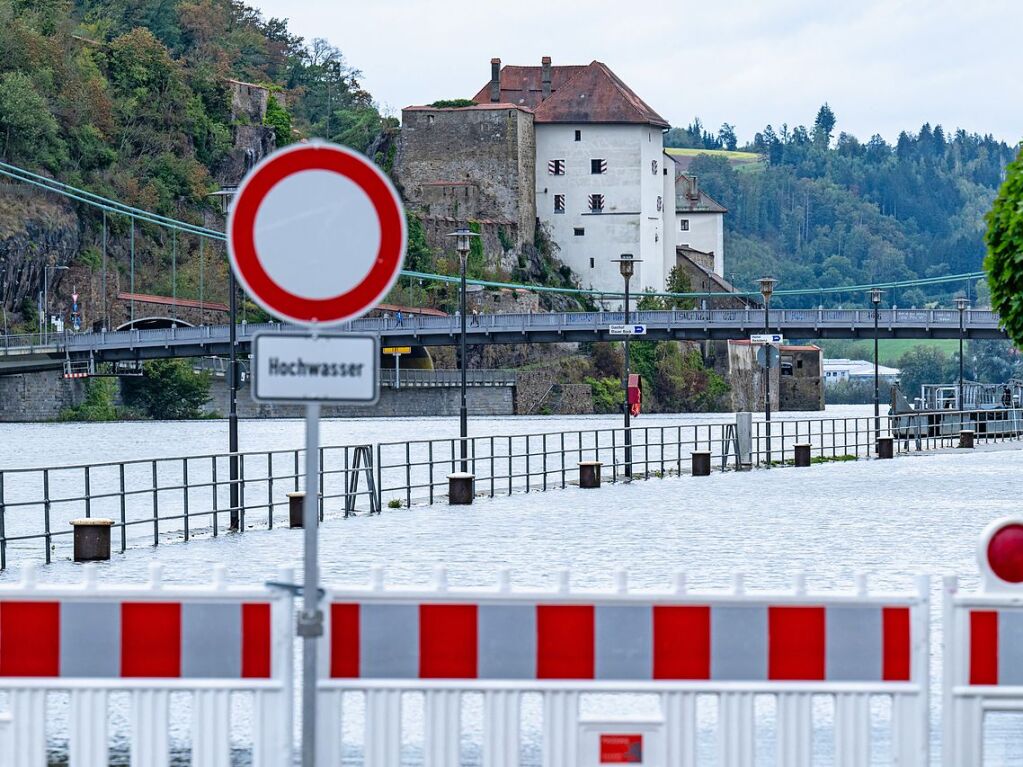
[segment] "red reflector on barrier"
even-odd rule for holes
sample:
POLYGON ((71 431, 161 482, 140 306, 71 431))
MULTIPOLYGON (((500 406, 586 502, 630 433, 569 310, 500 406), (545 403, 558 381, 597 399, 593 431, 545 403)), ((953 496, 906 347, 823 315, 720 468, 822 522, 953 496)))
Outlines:
POLYGON ((969 679, 971 685, 998 685, 998 613, 994 611, 971 611, 970 616, 970 670, 969 679))
POLYGON ((642 734, 600 734, 600 764, 643 764, 642 734))

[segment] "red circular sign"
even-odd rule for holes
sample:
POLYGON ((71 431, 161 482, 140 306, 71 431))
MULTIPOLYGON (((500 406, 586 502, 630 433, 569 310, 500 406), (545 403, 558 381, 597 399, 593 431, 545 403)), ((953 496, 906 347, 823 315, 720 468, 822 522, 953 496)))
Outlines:
POLYGON ((238 191, 227 223, 227 241, 232 268, 244 288, 257 303, 276 317, 303 324, 330 324, 360 316, 377 304, 390 289, 401 270, 406 244, 406 220, 399 195, 383 172, 365 157, 345 147, 322 143, 292 145, 268 156, 247 175, 238 191))
POLYGON ((987 547, 987 559, 993 573, 1002 580, 1009 583, 1023 583, 1023 525, 1016 523, 1012 523, 998 529, 991 537, 987 547))

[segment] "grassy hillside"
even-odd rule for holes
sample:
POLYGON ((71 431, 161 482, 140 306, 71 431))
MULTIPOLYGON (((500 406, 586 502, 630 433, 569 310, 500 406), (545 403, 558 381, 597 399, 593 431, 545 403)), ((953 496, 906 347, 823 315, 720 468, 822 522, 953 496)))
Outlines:
POLYGON ((728 161, 730 165, 738 171, 760 170, 766 165, 763 156, 754 152, 734 150, 670 147, 665 149, 666 153, 672 156, 694 158, 700 155, 722 158, 728 161))

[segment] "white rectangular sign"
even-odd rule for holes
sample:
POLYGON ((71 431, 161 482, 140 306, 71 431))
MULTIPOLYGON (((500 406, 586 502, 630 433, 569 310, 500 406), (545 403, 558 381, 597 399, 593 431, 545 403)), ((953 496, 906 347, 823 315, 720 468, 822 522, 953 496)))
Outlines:
POLYGON ((750 336, 750 344, 780 344, 783 340, 783 336, 780 334, 754 334, 750 336))
POLYGON ((379 359, 378 338, 373 336, 333 335, 319 334, 315 336, 310 332, 264 333, 255 336, 252 343, 253 399, 257 401, 301 403, 306 402, 343 402, 356 405, 371 405, 377 402, 379 395, 378 375, 379 359))
POLYGON ((609 334, 614 335, 645 335, 647 330, 645 324, 628 325, 609 325, 609 334))

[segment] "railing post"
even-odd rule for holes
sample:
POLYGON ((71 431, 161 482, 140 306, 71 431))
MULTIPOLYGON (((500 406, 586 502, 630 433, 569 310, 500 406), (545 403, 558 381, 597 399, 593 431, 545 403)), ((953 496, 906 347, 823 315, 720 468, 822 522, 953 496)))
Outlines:
POLYGON ((50 519, 51 503, 49 493, 49 468, 43 470, 44 498, 44 519, 45 543, 46 549, 45 556, 45 560, 48 565, 51 561, 51 540, 50 519))
POLYGON ((6 512, 4 498, 4 472, 0 469, 0 570, 6 569, 6 545, 7 547, 5 524, 5 516, 6 512))
POLYGON ((85 518, 91 518, 91 500, 90 477, 90 468, 87 464, 84 468, 84 492, 85 514, 85 518))
POLYGON ((153 524, 154 546, 159 546, 159 530, 158 507, 158 477, 157 460, 152 460, 152 502, 153 524))
POLYGON ((274 510, 273 491, 274 478, 273 471, 273 452, 268 450, 267 457, 267 468, 268 484, 267 488, 268 524, 268 529, 273 529, 273 514, 274 510))
POLYGON ((188 457, 182 459, 182 481, 183 503, 183 522, 184 540, 188 541, 190 536, 189 517, 189 492, 188 469, 188 457))
POLYGON ((218 484, 217 471, 217 458, 214 454, 211 458, 212 480, 211 484, 212 488, 212 501, 213 533, 214 537, 218 537, 218 530, 219 524, 218 520, 219 514, 218 484))

